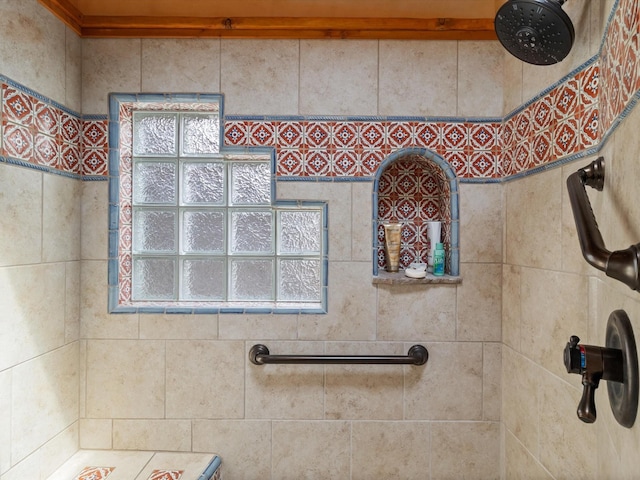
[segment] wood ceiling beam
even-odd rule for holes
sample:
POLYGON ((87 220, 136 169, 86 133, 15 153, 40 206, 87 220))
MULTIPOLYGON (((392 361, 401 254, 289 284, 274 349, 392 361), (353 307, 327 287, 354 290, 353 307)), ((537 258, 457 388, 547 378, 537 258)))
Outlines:
POLYGON ((67 0, 38 0, 80 35, 87 38, 276 38, 302 38, 311 39, 332 38, 355 39, 490 40, 497 39, 492 19, 436 18, 425 19, 413 18, 388 18, 370 17, 366 18, 326 17, 241 17, 115 16, 85 16, 67 0))

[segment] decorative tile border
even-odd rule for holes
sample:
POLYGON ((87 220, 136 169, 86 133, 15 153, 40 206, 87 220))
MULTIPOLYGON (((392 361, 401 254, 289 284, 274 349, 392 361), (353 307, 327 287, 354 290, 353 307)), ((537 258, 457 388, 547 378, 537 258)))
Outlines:
POLYGON ((154 470, 149 477, 148 480, 180 480, 185 470, 154 470))
MULTIPOLYGON (((280 180, 372 180, 382 161, 394 152, 404 148, 427 148, 445 159, 462 182, 496 182, 532 173, 544 167, 573 160, 598 149, 637 100, 640 90, 640 6, 638 0, 617 0, 609 20, 598 55, 537 96, 502 119, 479 119, 400 117, 256 117, 230 116, 225 119, 224 140, 226 146, 274 148, 276 153, 276 174, 280 180)), ((0 75, 0 160, 89 180, 106 180, 108 173, 107 116, 82 116, 0 75)))
POLYGON ((107 478, 115 469, 115 467, 101 467, 87 466, 72 480, 103 480, 107 478))

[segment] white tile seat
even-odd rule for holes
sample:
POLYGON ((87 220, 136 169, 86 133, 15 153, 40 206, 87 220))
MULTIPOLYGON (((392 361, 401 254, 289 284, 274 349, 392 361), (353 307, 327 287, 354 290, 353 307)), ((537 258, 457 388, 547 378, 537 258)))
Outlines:
POLYGON ((220 458, 213 454, 133 451, 97 450, 80 450, 46 480, 221 480, 220 458))

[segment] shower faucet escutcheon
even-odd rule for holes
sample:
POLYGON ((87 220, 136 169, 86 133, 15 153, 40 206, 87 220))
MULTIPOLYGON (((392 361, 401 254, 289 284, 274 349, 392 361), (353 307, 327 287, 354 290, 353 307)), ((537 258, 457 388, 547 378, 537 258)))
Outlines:
POLYGON ((616 310, 610 315, 607 326, 606 341, 606 347, 579 344, 580 340, 576 335, 571 336, 564 350, 564 361, 567 372, 582 375, 583 393, 577 409, 577 415, 584 423, 594 423, 596 419, 595 391, 598 387, 601 380, 607 381, 609 399, 614 416, 619 423, 629 429, 635 421, 638 405, 638 364, 636 348, 630 321, 623 310, 616 310))

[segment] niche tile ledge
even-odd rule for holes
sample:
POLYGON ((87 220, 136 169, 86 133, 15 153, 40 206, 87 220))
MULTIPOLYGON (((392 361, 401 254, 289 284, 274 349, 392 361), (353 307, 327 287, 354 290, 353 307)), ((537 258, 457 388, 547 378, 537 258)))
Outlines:
POLYGON ((462 276, 450 276, 452 275, 436 276, 428 273, 426 277, 418 279, 407 277, 403 271, 391 273, 384 271, 379 271, 378 274, 373 276, 372 283, 374 284, 391 285, 416 285, 447 284, 462 284, 462 276))

